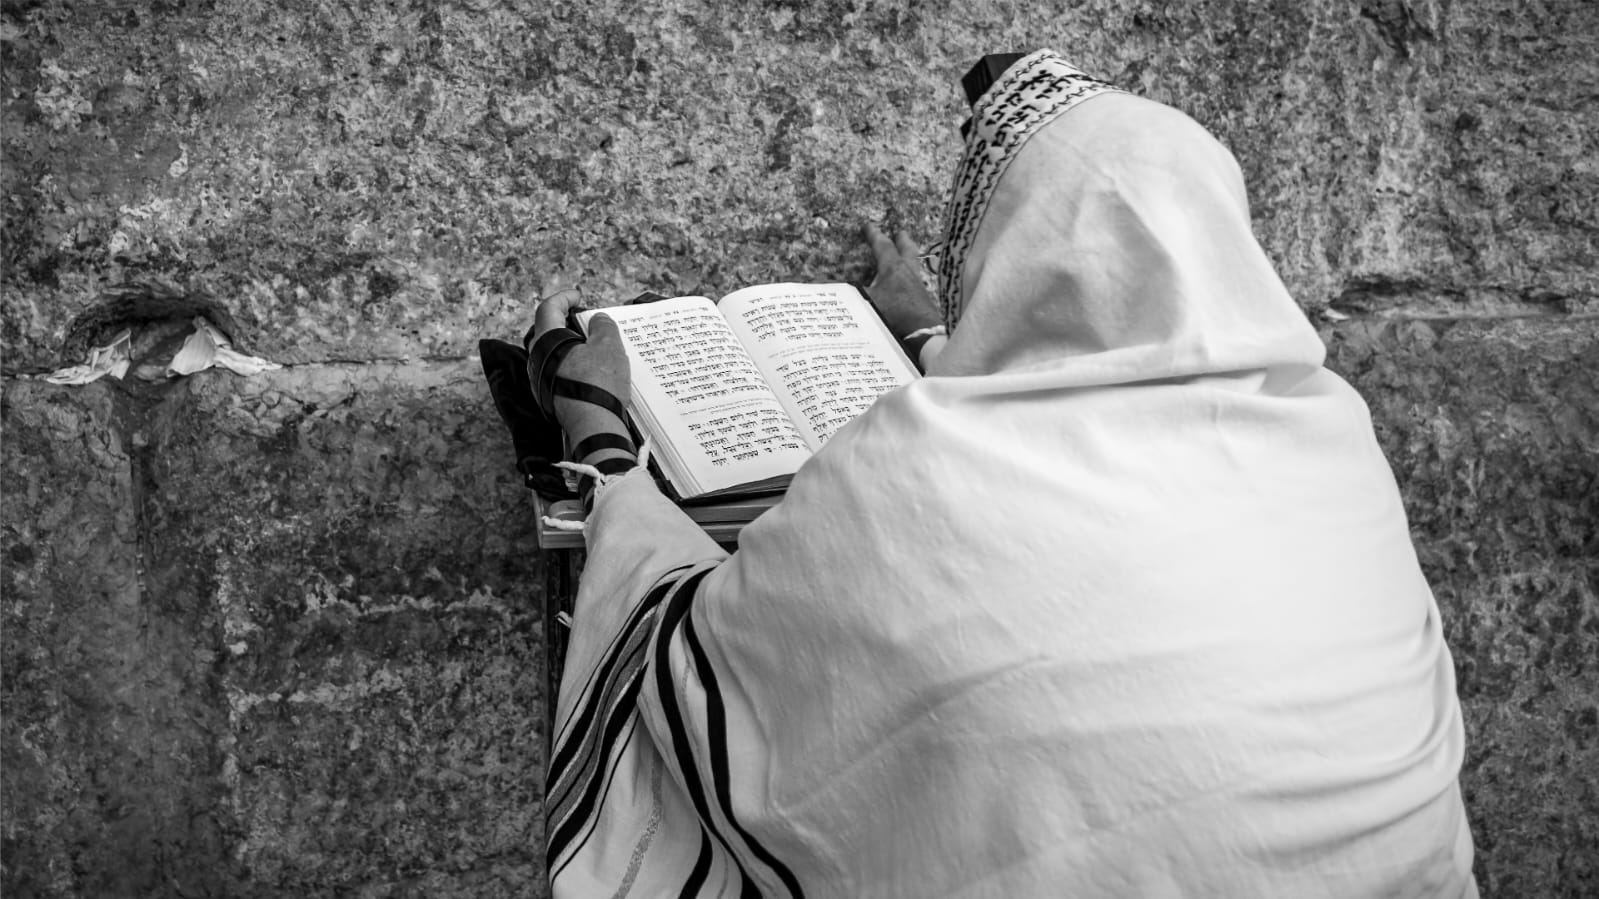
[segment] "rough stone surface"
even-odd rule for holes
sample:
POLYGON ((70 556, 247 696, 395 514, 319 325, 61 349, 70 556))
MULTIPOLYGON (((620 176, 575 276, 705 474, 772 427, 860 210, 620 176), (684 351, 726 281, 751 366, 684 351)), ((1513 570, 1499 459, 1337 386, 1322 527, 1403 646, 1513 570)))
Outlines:
POLYGON ((309 366, 248 380, 207 372, 150 398, 103 383, 72 389, 21 381, 7 385, 5 424, 5 808, 5 895, 243 895, 500 896, 538 894, 542 878, 543 675, 540 567, 524 499, 474 364, 309 366))
POLYGON ((218 682, 194 632, 217 617, 210 596, 152 591, 142 561, 150 540, 140 526, 141 485, 111 392, 103 387, 73 392, 8 383, 4 403, 3 604, 0 686, 5 730, 0 759, 4 893, 8 896, 149 895, 169 884, 204 884, 227 857, 217 738, 226 727, 218 682))
POLYGON ((1232 146, 1246 173, 1261 239, 1308 313, 1356 316, 1327 332, 1333 364, 1363 391, 1388 451, 1455 651, 1470 743, 1464 775, 1485 895, 1578 897, 1599 892, 1599 610, 1599 356, 1599 109, 1599 3, 1502 0, 1071 0, 1056 5, 894 0, 547 4, 531 0, 85 3, 0 1, 0 368, 3 372, 0 643, 0 892, 7 896, 487 896, 541 893, 541 574, 519 485, 469 353, 477 337, 519 335, 534 296, 574 284, 601 303, 648 289, 716 294, 755 281, 865 276, 856 223, 871 218, 935 237, 962 116, 957 78, 980 53, 1054 45, 1090 71, 1188 111, 1232 146), (138 351, 156 355, 202 312, 248 349, 292 367, 250 380, 210 372, 171 386, 50 387, 26 377, 66 363, 125 323, 143 324, 138 351))
POLYGON ((158 452, 162 468, 179 489, 166 510, 172 564, 215 601, 221 620, 221 677, 233 732, 222 762, 230 803, 242 829, 241 876, 276 890, 295 891, 345 884, 433 896, 519 895, 542 870, 542 626, 537 605, 539 568, 529 516, 475 365, 457 364, 313 368, 248 380, 203 379, 173 414, 187 420, 158 452))
POLYGON ((1236 149, 1257 204, 1261 235, 1303 303, 1359 311, 1417 306, 1436 314, 1593 305, 1599 204, 1599 139, 1588 86, 1599 79, 1599 6, 1585 2, 1220 0, 1198 3, 1089 0, 1042 7, 948 1, 554 4, 521 0, 401 4, 349 2, 284 5, 251 0, 195 4, 7 3, 0 25, 5 166, 4 344, 7 371, 48 369, 71 323, 114 286, 156 278, 214 298, 238 317, 254 349, 284 361, 462 356, 480 331, 515 332, 533 294, 578 283, 602 301, 653 289, 718 293, 752 281, 862 274, 856 227, 862 219, 898 219, 933 237, 962 117, 957 78, 979 53, 1053 44, 1091 71, 1189 111, 1236 149))
POLYGON ((1378 435, 1402 489, 1417 551, 1438 600, 1454 658, 1467 728, 1467 756, 1461 777, 1479 855, 1478 872, 1485 896, 1586 896, 1599 894, 1599 329, 1592 320, 1537 319, 1496 322, 1348 322, 1330 335, 1331 366, 1346 375, 1368 400, 1378 435))

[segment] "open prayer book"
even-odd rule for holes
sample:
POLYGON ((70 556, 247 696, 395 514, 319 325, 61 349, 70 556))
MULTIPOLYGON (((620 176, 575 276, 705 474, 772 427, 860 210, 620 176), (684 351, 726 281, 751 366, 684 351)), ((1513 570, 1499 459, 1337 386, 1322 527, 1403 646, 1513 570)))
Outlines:
POLYGON ((781 283, 742 288, 716 302, 704 297, 680 297, 643 304, 582 311, 576 316, 582 329, 598 313, 611 317, 619 327, 630 359, 632 386, 628 407, 636 426, 650 441, 663 478, 678 500, 703 500, 780 491, 808 457, 884 392, 918 378, 918 373, 862 294, 851 285, 781 283))

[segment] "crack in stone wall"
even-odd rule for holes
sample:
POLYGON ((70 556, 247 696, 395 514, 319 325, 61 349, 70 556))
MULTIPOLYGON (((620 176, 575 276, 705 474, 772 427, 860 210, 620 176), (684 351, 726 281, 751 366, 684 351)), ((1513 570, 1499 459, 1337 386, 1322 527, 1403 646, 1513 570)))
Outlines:
POLYGON ((283 372, 269 383, 207 374, 173 385, 159 398, 132 395, 109 383, 74 389, 10 380, 6 387, 4 700, 8 725, 4 778, 6 895, 280 895, 352 880, 391 891, 470 896, 538 893, 540 879, 543 683, 539 569, 522 495, 471 365, 421 364, 283 372))

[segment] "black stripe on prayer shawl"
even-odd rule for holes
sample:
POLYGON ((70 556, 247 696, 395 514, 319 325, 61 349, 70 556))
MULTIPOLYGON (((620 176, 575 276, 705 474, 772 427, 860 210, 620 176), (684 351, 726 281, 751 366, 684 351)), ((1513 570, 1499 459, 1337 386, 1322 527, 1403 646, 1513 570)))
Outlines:
POLYGON ((691 800, 704 830, 708 830, 726 850, 744 883, 751 882, 726 838, 714 826, 683 716, 678 704, 671 676, 670 649, 675 632, 691 608, 694 595, 707 570, 686 577, 675 594, 666 604, 656 638, 653 663, 656 688, 671 737, 671 750, 681 774, 684 788, 691 800))
MULTIPOLYGON (((546 852, 547 878, 552 881, 578 856, 598 826, 599 816, 593 813, 603 806, 611 782, 615 776, 615 765, 606 767, 602 773, 604 784, 600 793, 595 799, 591 807, 585 807, 584 814, 574 819, 578 831, 569 835, 558 853, 553 848, 553 840, 546 852), (564 858, 557 860, 564 853, 564 858)), ((614 757, 621 757, 638 732, 638 716, 630 715, 625 718, 625 732, 616 740, 614 757)))
POLYGON ((703 825, 700 831, 700 850, 694 866, 684 884, 683 890, 679 894, 680 899, 696 899, 700 894, 709 875, 712 859, 712 847, 703 825))
POLYGON ((634 710, 647 654, 648 632, 655 616, 649 615, 617 660, 621 668, 605 681, 593 699, 592 711, 582 729, 575 734, 575 743, 581 750, 580 754, 559 769, 552 768, 546 779, 545 817, 552 830, 573 811, 574 802, 579 794, 593 792, 592 782, 599 766, 616 753, 608 738, 616 732, 615 717, 624 717, 634 710))
POLYGON ((707 698, 707 728, 711 771, 717 800, 727 820, 742 838, 752 853, 775 873, 793 897, 804 897, 803 889, 791 871, 738 822, 733 812, 729 782, 730 778, 725 721, 725 711, 713 669, 694 628, 693 617, 689 614, 684 621, 684 635, 707 698))
POLYGON ((684 625, 685 640, 705 691, 707 706, 707 742, 710 748, 712 772, 720 809, 754 854, 774 872, 796 899, 803 896, 803 891, 792 872, 754 839, 733 817, 728 782, 725 714, 713 672, 693 629, 689 614, 699 584, 710 569, 685 577, 676 594, 666 604, 656 638, 654 665, 657 691, 671 735, 673 752, 677 759, 685 787, 702 822, 726 849, 743 879, 745 896, 760 895, 754 883, 739 861, 728 839, 714 827, 686 724, 671 681, 670 646, 678 626, 684 625))
POLYGON ((573 844, 580 834, 587 835, 608 790, 620 735, 631 728, 637 717, 637 697, 643 680, 638 675, 641 664, 624 686, 597 740, 591 741, 595 744, 593 768, 581 780, 582 789, 565 808, 557 808, 553 815, 547 813, 547 826, 550 832, 545 861, 553 876, 565 863, 556 864, 569 847, 574 854, 581 843, 573 844))
POLYGON ((641 601, 608 648, 580 700, 581 705, 568 720, 568 739, 557 743, 555 756, 550 764, 546 778, 546 805, 560 796, 562 784, 574 770, 582 770, 588 763, 575 769, 572 764, 578 753, 590 754, 597 748, 591 732, 595 718, 613 706, 612 698, 621 682, 634 678, 642 662, 637 657, 648 641, 658 604, 676 581, 663 579, 641 601))
POLYGON ((586 698, 574 715, 568 716, 563 732, 576 732, 579 736, 567 741, 554 740, 558 745, 557 755, 550 763, 546 783, 553 783, 557 774, 565 767, 581 741, 581 737, 594 713, 594 704, 597 696, 601 695, 619 656, 624 655, 630 638, 637 630, 643 618, 651 613, 676 581, 675 575, 692 566, 684 565, 665 573, 650 590, 616 634, 602 655, 602 661, 592 672, 578 695, 586 698), (593 685, 597 682, 601 685, 597 691, 593 685))
POLYGON ((546 779, 546 807, 561 808, 573 784, 582 782, 585 772, 592 770, 596 754, 604 750, 602 743, 594 739, 591 731, 597 719, 615 714, 619 705, 636 699, 639 674, 647 656, 648 628, 655 616, 651 614, 644 617, 643 626, 637 630, 614 661, 620 666, 620 672, 609 676, 587 702, 582 726, 577 738, 561 748, 578 747, 582 753, 564 753, 570 757, 562 761, 558 768, 553 764, 546 779))
POLYGON ((618 634, 590 683, 599 682, 586 696, 568 740, 560 745, 546 779, 547 866, 554 875, 558 858, 569 849, 576 851, 573 840, 587 831, 607 789, 613 761, 616 756, 616 738, 635 716, 650 635, 659 605, 677 581, 672 576, 683 569, 675 569, 650 590, 618 634), (581 752, 581 765, 572 765, 581 752))

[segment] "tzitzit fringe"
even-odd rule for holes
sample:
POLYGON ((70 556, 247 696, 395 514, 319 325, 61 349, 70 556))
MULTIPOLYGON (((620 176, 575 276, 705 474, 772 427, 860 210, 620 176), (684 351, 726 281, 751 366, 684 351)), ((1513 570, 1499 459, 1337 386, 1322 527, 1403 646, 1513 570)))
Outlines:
MULTIPOLYGON (((650 438, 646 437, 639 449, 634 468, 618 475, 606 475, 593 466, 575 462, 563 461, 555 463, 556 467, 573 473, 579 476, 593 477, 596 485, 595 492, 596 497, 613 482, 630 474, 637 469, 647 467, 651 448, 650 438)), ((553 529, 572 532, 585 532, 586 521, 574 521, 557 519, 547 515, 542 517, 542 522, 553 529)))

